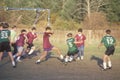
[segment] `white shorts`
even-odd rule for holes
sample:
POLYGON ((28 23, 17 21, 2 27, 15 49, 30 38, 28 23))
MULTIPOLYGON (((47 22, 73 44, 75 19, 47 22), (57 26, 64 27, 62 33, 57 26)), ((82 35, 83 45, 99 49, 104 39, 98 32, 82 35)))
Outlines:
POLYGON ((17 49, 19 53, 22 53, 24 49, 24 47, 22 46, 18 46, 17 49))

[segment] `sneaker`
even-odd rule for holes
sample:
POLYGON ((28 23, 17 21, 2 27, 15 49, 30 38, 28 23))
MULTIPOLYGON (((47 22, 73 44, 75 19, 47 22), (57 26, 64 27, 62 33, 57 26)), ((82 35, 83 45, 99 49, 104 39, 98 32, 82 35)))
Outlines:
POLYGON ((42 61, 38 60, 34 63, 36 64, 40 64, 41 62, 42 61))
POLYGON ((19 59, 15 60, 18 62, 23 62, 19 59))

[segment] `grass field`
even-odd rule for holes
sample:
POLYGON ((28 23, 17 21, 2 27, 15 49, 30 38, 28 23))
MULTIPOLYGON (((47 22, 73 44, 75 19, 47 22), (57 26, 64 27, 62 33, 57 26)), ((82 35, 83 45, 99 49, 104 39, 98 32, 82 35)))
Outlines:
MULTIPOLYGON (((120 78, 120 47, 119 43, 116 47, 116 50, 113 56, 111 56, 113 67, 111 70, 104 71, 103 72, 99 66, 101 63, 102 65, 102 59, 105 49, 103 46, 99 49, 97 47, 98 43, 96 41, 94 44, 86 44, 85 47, 85 56, 83 61, 77 61, 70 63, 67 65, 66 66, 61 62, 58 59, 54 58, 49 58, 49 60, 44 62, 39 65, 36 65, 35 62, 39 57, 42 51, 42 34, 40 34, 38 39, 35 43, 38 51, 38 49, 40 49, 40 53, 38 53, 38 56, 33 56, 32 59, 22 59, 24 60, 20 63, 18 63, 16 68, 15 69, 13 68, 12 67, 8 57, 4 57, 4 58, 0 63, 0 80, 119 80, 120 78)), ((53 44, 54 45, 60 49, 63 55, 64 53, 64 56, 67 52, 66 38, 65 35, 67 33, 62 34, 62 33, 58 35, 56 34, 52 36, 54 37, 51 37, 51 41, 53 44)), ((53 55, 57 56, 56 54, 53 55)), ((86 42, 87 43, 87 39, 86 42)), ((55 53, 54 51, 53 53, 55 53)))

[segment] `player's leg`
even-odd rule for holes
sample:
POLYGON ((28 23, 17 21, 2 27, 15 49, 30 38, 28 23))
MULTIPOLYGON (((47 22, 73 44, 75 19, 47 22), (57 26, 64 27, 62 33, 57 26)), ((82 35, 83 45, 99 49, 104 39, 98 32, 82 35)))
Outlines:
POLYGON ((3 52, 0 52, 0 62, 2 60, 3 52))
POLYGON ((60 57, 60 59, 64 59, 64 58, 60 51, 57 47, 53 47, 52 50, 56 51, 57 53, 60 57))
POLYGON ((112 67, 112 63, 110 57, 108 55, 108 66, 110 70, 112 67))
POLYGON ((78 52, 79 50, 77 60, 80 60, 81 52, 81 47, 78 47, 78 52))
POLYGON ((106 70, 107 68, 107 57, 109 56, 105 55, 103 57, 103 69, 106 70))
POLYGON ((40 58, 36 61, 36 64, 38 64, 47 56, 48 52, 49 51, 45 51, 41 54, 40 58))
POLYGON ((84 58, 84 45, 82 45, 81 48, 81 60, 85 59, 84 58))
POLYGON ((35 48, 35 46, 32 46, 28 54, 29 55, 30 55, 34 52, 35 48))
POLYGON ((16 66, 12 53, 13 52, 8 52, 8 54, 11 60, 13 67, 17 67, 16 66))

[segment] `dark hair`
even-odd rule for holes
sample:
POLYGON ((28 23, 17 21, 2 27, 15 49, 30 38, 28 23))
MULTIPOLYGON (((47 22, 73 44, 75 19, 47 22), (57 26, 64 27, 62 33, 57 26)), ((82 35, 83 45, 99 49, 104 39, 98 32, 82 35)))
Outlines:
POLYGON ((68 33, 67 36, 68 37, 72 37, 72 33, 68 33))
POLYGON ((45 30, 51 30, 51 27, 46 27, 45 30))
POLYGON ((9 26, 9 24, 5 22, 1 23, 1 26, 4 28, 8 28, 9 26))
POLYGON ((30 30, 36 30, 36 28, 34 27, 30 30))
POLYGON ((111 32, 110 28, 109 30, 108 28, 106 31, 107 34, 110 34, 111 32))
POLYGON ((21 33, 26 32, 27 32, 24 28, 23 30, 22 28, 21 33))
POLYGON ((12 29, 16 28, 16 26, 15 24, 12 28, 12 29))
POLYGON ((82 32, 83 31, 81 27, 80 29, 79 27, 78 32, 82 32))

